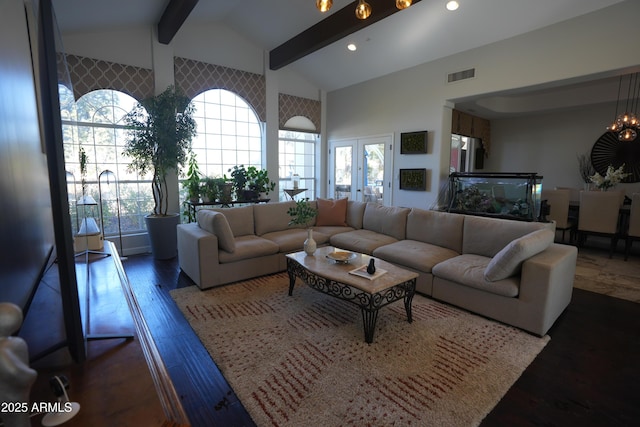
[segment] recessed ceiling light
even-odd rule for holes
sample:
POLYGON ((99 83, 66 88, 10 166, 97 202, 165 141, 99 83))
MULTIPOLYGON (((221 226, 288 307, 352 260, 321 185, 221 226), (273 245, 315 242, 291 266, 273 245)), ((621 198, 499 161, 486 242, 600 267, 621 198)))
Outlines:
POLYGON ((459 4, 457 1, 453 0, 446 2, 446 6, 447 10, 452 11, 454 11, 458 9, 459 8, 459 4))
POLYGON ((347 45, 347 49, 352 52, 357 50, 357 46, 353 43, 350 43, 347 45))

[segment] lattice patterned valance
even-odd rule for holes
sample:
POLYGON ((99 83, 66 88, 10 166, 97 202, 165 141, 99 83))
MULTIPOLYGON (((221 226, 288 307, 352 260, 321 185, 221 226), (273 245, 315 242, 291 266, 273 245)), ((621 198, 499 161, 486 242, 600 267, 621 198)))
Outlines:
POLYGON ((289 95, 280 93, 279 96, 279 128, 282 129, 298 131, 302 129, 293 129, 285 127, 285 123, 291 118, 295 116, 302 116, 308 118, 315 126, 317 131, 320 132, 321 118, 321 102, 316 100, 289 95))
POLYGON ((474 116, 454 109, 452 113, 452 119, 451 132, 458 135, 481 139, 485 152, 485 156, 488 156, 490 149, 491 138, 490 131, 490 122, 489 120, 474 116))
POLYGON ((175 84, 187 96, 192 99, 199 94, 209 89, 223 89, 231 91, 242 98, 254 108, 259 120, 266 121, 266 85, 264 76, 257 74, 221 66, 183 58, 175 57, 174 62, 175 84))
POLYGON ((66 59, 75 99, 79 99, 83 95, 97 89, 112 89, 127 93, 139 101, 154 95, 154 79, 153 70, 73 55, 66 55, 66 59))

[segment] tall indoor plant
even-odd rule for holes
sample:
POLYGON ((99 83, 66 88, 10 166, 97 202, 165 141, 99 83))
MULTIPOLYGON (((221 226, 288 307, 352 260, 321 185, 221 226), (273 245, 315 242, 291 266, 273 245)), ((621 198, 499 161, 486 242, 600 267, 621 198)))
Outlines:
POLYGON ((172 170, 179 174, 180 168, 184 166, 191 148, 191 142, 196 133, 196 125, 193 115, 195 108, 188 98, 173 86, 169 86, 165 91, 158 95, 139 102, 133 110, 123 119, 128 129, 128 136, 123 153, 130 158, 129 170, 134 171, 143 176, 150 172, 152 176, 152 190, 154 202, 153 212, 145 217, 153 254, 158 259, 173 258, 176 254, 177 248, 175 228, 181 219, 178 213, 167 213, 169 197, 167 182, 167 175, 172 170))

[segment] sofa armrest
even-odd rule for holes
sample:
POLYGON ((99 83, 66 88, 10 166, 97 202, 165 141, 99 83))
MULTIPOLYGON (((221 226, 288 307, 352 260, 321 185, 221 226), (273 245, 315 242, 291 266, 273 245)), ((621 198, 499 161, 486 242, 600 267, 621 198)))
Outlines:
POLYGON ((525 329, 534 331, 540 335, 544 335, 558 317, 570 303, 572 294, 576 268, 577 254, 577 247, 554 243, 544 251, 530 258, 523 263, 521 276, 519 298, 521 302, 521 315, 524 321, 532 323, 525 329))
POLYGON ((195 223, 177 225, 177 236, 179 267, 201 288, 207 288, 215 285, 215 268, 219 264, 218 255, 218 240, 217 236, 201 228, 195 223))

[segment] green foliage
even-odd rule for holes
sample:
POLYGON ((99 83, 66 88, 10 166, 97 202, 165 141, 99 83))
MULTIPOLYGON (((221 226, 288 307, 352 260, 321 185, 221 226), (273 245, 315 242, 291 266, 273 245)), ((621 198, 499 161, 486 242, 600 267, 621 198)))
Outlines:
POLYGON ((297 201, 295 206, 290 207, 287 212, 291 219, 288 225, 302 225, 308 227, 313 219, 317 214, 317 209, 311 207, 308 197, 297 201))
POLYGON ((188 192, 188 196, 189 200, 197 202, 200 196, 201 190, 201 176, 195 153, 191 152, 188 163, 187 178, 183 184, 186 188, 188 192))
POLYGON ((236 193, 236 198, 240 199, 242 191, 246 189, 246 185, 248 180, 248 174, 247 170, 244 165, 236 165, 232 168, 228 169, 228 173, 229 171, 231 176, 234 192, 236 193))
POLYGON ((82 196, 86 196, 87 190, 87 168, 88 158, 85 151, 83 147, 80 147, 79 152, 79 160, 81 176, 81 182, 82 196))
POLYGON ((244 165, 237 165, 228 170, 231 175, 234 190, 238 199, 242 199, 242 192, 247 189, 255 192, 268 194, 270 191, 274 191, 276 184, 269 179, 267 170, 259 169, 254 166, 245 167, 244 165))
POLYGON ((274 191, 276 185, 275 182, 271 182, 268 176, 268 171, 264 169, 258 169, 252 166, 247 169, 249 185, 250 189, 255 191, 258 193, 262 193, 269 194, 269 192, 274 191))
POLYGON ((166 178, 169 171, 174 170, 178 173, 187 160, 187 156, 190 151, 192 138, 196 135, 196 125, 193 115, 195 108, 189 99, 171 85, 162 93, 138 103, 134 109, 124 117, 124 122, 128 129, 128 138, 125 145, 124 154, 130 158, 129 170, 137 172, 141 177, 152 172, 152 187, 154 199, 153 215, 167 215, 168 203, 168 195, 166 178))

